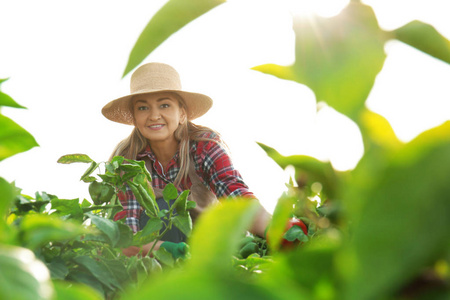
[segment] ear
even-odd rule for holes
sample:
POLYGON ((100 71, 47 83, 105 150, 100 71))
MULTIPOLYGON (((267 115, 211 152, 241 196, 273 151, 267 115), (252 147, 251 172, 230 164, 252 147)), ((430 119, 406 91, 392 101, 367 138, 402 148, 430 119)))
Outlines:
POLYGON ((179 123, 180 125, 186 123, 187 121, 187 115, 185 109, 181 109, 180 119, 179 123))

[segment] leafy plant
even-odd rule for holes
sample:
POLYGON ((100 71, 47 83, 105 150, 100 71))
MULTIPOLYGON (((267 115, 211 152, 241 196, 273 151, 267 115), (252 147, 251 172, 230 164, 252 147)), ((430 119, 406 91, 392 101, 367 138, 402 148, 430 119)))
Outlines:
MULTIPOLYGON (((118 157, 104 164, 105 173, 97 175, 101 181, 91 174, 101 166, 85 155, 64 156, 61 163, 83 162, 91 164, 81 179, 88 182, 93 204, 87 201, 61 199, 46 193, 37 193, 34 198, 21 194, 15 186, 0 178, 0 243, 0 298, 45 299, 98 299, 105 296, 132 299, 164 298, 171 299, 448 299, 450 282, 450 252, 448 232, 450 216, 448 175, 450 171, 450 121, 427 131, 408 143, 399 142, 387 120, 365 108, 366 98, 385 59, 384 44, 391 39, 396 39, 448 63, 449 42, 430 25, 415 21, 390 32, 379 28, 373 9, 353 0, 340 14, 332 18, 315 18, 315 28, 299 19, 294 20, 296 61, 292 66, 262 65, 253 69, 308 85, 320 100, 352 119, 360 127, 366 152, 354 170, 339 173, 328 163, 304 155, 283 156, 273 148, 260 144, 263 150, 283 168, 293 165, 297 173, 278 201, 268 232, 271 237, 269 244, 262 238, 244 234, 257 213, 258 205, 247 199, 224 200, 218 205, 207 210, 198 220, 189 240, 192 258, 177 263, 163 252, 155 259, 151 257, 124 257, 119 248, 143 243, 160 238, 160 217, 189 233, 189 220, 176 221, 175 211, 183 216, 190 208, 184 194, 176 196, 170 184, 165 192, 166 201, 175 200, 176 208, 161 212, 155 204, 146 170, 141 162, 128 161, 118 157), (121 207, 116 194, 126 186, 130 186, 147 209, 154 224, 134 236, 126 224, 110 220, 121 207), (280 247, 287 219, 299 216, 308 226, 308 242, 290 251, 282 251, 280 247), (35 265, 43 271, 40 277, 28 267, 35 265), (162 272, 158 259, 166 268, 162 272)), ((224 1, 190 1, 170 0, 150 21, 132 51, 124 74, 129 72, 171 34, 224 1)), ((23 130, 7 120, 6 135, 0 136, 0 160, 36 145, 28 134, 13 136, 7 134, 23 130)), ((0 105, 18 106, 0 94, 0 105)))

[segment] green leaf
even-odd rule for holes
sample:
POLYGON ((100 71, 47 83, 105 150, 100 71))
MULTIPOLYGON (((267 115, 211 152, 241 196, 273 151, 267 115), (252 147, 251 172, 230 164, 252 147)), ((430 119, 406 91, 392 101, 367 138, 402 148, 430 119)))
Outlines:
POLYGON ((155 49, 173 34, 190 22, 207 12, 218 5, 225 2, 225 0, 199 0, 195 1, 175 0, 170 0, 154 15, 139 37, 130 54, 123 76, 127 75, 132 70, 137 66, 155 49))
MULTIPOLYGON (((25 107, 20 105, 15 101, 8 95, 2 92, 0 92, 0 107, 2 106, 6 106, 16 108, 25 108, 25 107)), ((4 82, 8 80, 10 78, 5 78, 7 79, 0 79, 0 85, 4 82)))
POLYGON ((192 220, 190 216, 191 215, 178 215, 174 217, 172 217, 173 224, 184 234, 188 237, 191 235, 192 227, 192 220))
POLYGON ((294 28, 296 45, 294 65, 288 66, 281 66, 270 64, 254 67, 253 69, 285 79, 292 80, 306 85, 312 89, 318 101, 324 101, 336 110, 357 122, 360 112, 365 109, 365 102, 373 86, 376 77, 382 68, 386 55, 384 51, 384 44, 387 39, 384 33, 379 27, 374 13, 371 7, 352 0, 342 11, 339 15, 329 18, 314 16, 307 18, 301 16, 294 19, 294 28))
POLYGON ((310 156, 304 155, 300 155, 284 156, 282 155, 274 149, 261 143, 257 143, 267 154, 270 157, 283 169, 290 165, 294 166, 296 171, 296 178, 302 178, 306 185, 310 185, 315 182, 319 182, 322 184, 324 192, 330 197, 334 197, 338 184, 338 176, 336 172, 333 168, 330 162, 324 162, 310 156))
POLYGON ((101 265, 102 264, 111 271, 112 275, 113 273, 115 277, 117 281, 117 282, 121 283, 126 282, 131 280, 130 274, 127 272, 126 265, 123 260, 117 259, 104 259, 103 257, 100 261, 101 265))
POLYGON ((159 260, 158 261, 165 265, 172 267, 173 267, 175 262, 173 257, 171 253, 164 248, 159 248, 158 250, 154 252, 155 257, 159 260))
POLYGON ((168 203, 172 200, 173 200, 177 199, 178 195, 178 191, 176 187, 171 183, 170 183, 166 185, 163 190, 163 196, 164 200, 168 203))
MULTIPOLYGON (((0 176, 0 216, 2 216, 0 219, 0 228, 3 228, 6 224, 4 221, 4 217, 2 217, 7 215, 11 204, 14 200, 15 194, 13 187, 13 186, 0 176)), ((3 235, 1 229, 0 232, 0 241, 3 240, 3 235)))
POLYGON ((406 284, 436 259, 437 256, 448 248, 448 228, 450 228, 450 207, 447 202, 450 189, 447 178, 450 173, 450 122, 424 133, 397 152, 385 169, 377 175, 376 182, 364 188, 350 182, 347 189, 357 189, 358 193, 348 193, 354 197, 346 199, 352 207, 354 203, 363 202, 352 210, 352 241, 342 252, 338 262, 346 282, 346 290, 350 299, 385 298, 406 284), (370 281, 370 285, 364 284, 370 281))
POLYGON ((69 215, 73 218, 82 221, 83 213, 83 211, 79 203, 79 199, 73 199, 69 200, 63 199, 58 199, 56 198, 51 200, 51 208, 56 210, 55 214, 62 216, 65 215, 69 215))
POLYGON ((65 280, 65 279, 69 272, 69 270, 65 264, 64 260, 60 258, 55 258, 49 263, 47 265, 51 275, 51 278, 54 279, 65 280))
POLYGON ((0 106, 6 106, 16 108, 25 108, 25 107, 20 105, 15 101, 8 95, 2 92, 0 92, 0 106))
POLYGON ((93 161, 88 155, 82 154, 71 154, 69 155, 65 155, 59 158, 57 162, 60 163, 64 164, 79 163, 92 163, 93 161))
POLYGON ((63 241, 72 239, 88 232, 88 231, 81 226, 67 220, 63 220, 59 218, 47 215, 39 214, 29 214, 24 217, 21 223, 21 230, 24 232, 23 239, 24 244, 30 249, 35 249, 48 243, 51 242, 63 241))
POLYGON ((190 191, 189 190, 185 190, 180 194, 174 203, 173 206, 174 207, 177 214, 180 215, 186 215, 187 213, 187 198, 189 194, 190 191))
MULTIPOLYGON (((75 269, 71 269, 69 274, 68 277, 71 283, 72 282, 79 283, 86 286, 90 287, 95 290, 102 295, 106 294, 105 293, 105 289, 101 282, 93 275, 90 272, 77 268, 75 269)), ((104 299, 103 295, 101 299, 104 299)))
POLYGON ((255 217, 259 208, 259 204, 255 201, 248 199, 236 199, 220 203, 222 205, 215 206, 206 211, 202 215, 196 222, 196 226, 190 239, 191 259, 189 263, 199 269, 202 268, 205 270, 216 269, 222 269, 230 266, 231 262, 231 257, 235 252, 238 246, 242 233, 249 229, 254 217, 255 217))
POLYGON ((286 228, 287 223, 293 212, 293 207, 296 202, 297 197, 288 193, 284 193, 279 199, 273 213, 272 219, 269 225, 267 232, 267 241, 269 245, 272 249, 276 251, 280 248, 281 241, 286 228))
POLYGON ((417 49, 445 62, 450 63, 450 41, 442 35, 432 26, 428 24, 415 20, 393 31, 395 38, 417 49))
POLYGON ((284 235, 284 238, 287 240, 292 242, 298 240, 302 242, 306 242, 309 240, 308 237, 299 226, 295 225, 296 226, 292 226, 284 235))
POLYGON ((32 251, 24 248, 1 245, 0 248, 0 299, 35 299, 42 300, 52 298, 53 289, 50 279, 50 274, 47 268, 40 260, 36 258, 32 251))
POLYGON ((157 218, 150 218, 144 228, 142 230, 142 237, 144 237, 152 234, 161 230, 163 226, 163 222, 161 219, 157 218))
POLYGON ((92 258, 88 256, 80 256, 73 259, 76 263, 82 266, 90 272, 96 279, 107 287, 112 290, 120 286, 116 279, 109 269, 102 265, 92 258))
POLYGON ((120 233, 119 228, 117 223, 111 220, 95 215, 91 213, 86 213, 86 214, 91 220, 94 225, 102 232, 108 237, 113 247, 119 242, 120 237, 120 233))
POLYGON ((103 300, 104 298, 98 291, 84 284, 80 284, 72 282, 66 281, 53 281, 56 296, 55 299, 62 300, 81 300, 79 299, 88 300, 103 300))
POLYGON ((0 114, 0 161, 4 159, 19 153, 27 151, 34 147, 39 146, 38 144, 32 135, 16 123, 7 117, 0 114))
MULTIPOLYGON (((99 165, 99 164, 93 161, 92 162, 90 166, 81 177, 80 180, 87 182, 92 182, 92 177, 89 177, 97 168, 99 165)), ((94 179, 95 181, 95 178, 94 179)))
POLYGON ((115 246, 115 247, 120 248, 126 248, 132 244, 133 238, 133 233, 131 229, 128 225, 123 224, 119 222, 116 222, 117 225, 119 230, 120 236, 119 240, 118 241, 115 246))

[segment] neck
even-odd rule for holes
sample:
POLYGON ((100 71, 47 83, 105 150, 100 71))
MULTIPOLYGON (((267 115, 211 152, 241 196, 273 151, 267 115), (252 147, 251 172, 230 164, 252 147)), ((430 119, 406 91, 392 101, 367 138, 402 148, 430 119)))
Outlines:
POLYGON ((158 160, 159 161, 165 166, 172 158, 175 154, 177 152, 179 143, 174 139, 173 141, 155 142, 150 142, 150 144, 152 151, 158 160))

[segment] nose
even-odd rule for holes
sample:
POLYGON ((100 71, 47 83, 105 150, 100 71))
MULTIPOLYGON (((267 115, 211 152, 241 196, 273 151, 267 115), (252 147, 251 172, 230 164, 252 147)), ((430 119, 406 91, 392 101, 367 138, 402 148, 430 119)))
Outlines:
POLYGON ((161 114, 160 114, 159 110, 155 109, 151 109, 153 110, 150 110, 149 115, 149 119, 152 121, 156 121, 160 119, 161 118, 161 114))

